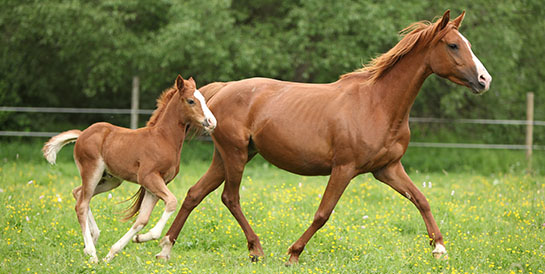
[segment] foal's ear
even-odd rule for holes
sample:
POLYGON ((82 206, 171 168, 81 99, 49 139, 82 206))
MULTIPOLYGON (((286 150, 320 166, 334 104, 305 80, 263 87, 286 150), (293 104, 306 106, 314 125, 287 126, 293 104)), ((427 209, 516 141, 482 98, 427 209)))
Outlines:
POLYGON ((457 18, 453 20, 453 23, 457 30, 459 28, 465 16, 465 9, 457 18))
POLYGON ((441 30, 445 28, 449 22, 450 20, 450 10, 447 10, 442 17, 438 23, 438 29, 436 30, 441 30))
POLYGON ((190 82, 196 87, 196 83, 193 78, 194 77, 191 77, 187 80, 190 82))
POLYGON ((181 75, 178 75, 176 79, 175 85, 178 91, 182 92, 184 89, 184 80, 181 75))

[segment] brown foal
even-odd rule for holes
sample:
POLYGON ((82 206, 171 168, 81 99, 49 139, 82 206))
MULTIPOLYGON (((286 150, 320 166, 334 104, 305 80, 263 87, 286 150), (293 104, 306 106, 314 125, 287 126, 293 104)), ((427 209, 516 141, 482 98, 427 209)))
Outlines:
POLYGON ((177 200, 166 186, 178 173, 183 142, 189 127, 201 128, 207 131, 213 130, 216 125, 216 119, 207 107, 203 96, 197 89, 193 79, 185 80, 179 75, 174 86, 164 92, 158 100, 158 107, 148 122, 146 127, 134 130, 119 127, 103 122, 94 124, 83 131, 77 130, 69 130, 51 138, 45 145, 43 149, 44 156, 51 164, 55 163, 57 153, 64 145, 75 141, 74 158, 82 179, 82 185, 72 190, 77 202, 75 208, 82 231, 85 245, 84 253, 91 256, 91 262, 98 262, 95 246, 100 232, 89 207, 92 196, 118 187, 124 179, 142 185, 137 194, 137 199, 130 210, 128 218, 140 213, 131 228, 119 241, 114 244, 104 260, 109 262, 132 238, 135 243, 158 239, 169 217, 176 209, 177 200), (145 234, 136 235, 146 224, 159 198, 165 202, 165 211, 155 227, 145 234))
POLYGON ((200 180, 190 189, 174 222, 161 242, 162 248, 159 258, 168 258, 173 244, 191 211, 201 202, 204 197, 217 188, 225 181, 222 200, 240 225, 246 237, 250 254, 253 260, 264 255, 259 239, 250 226, 242 212, 239 201, 239 190, 242 174, 246 163, 259 153, 268 161, 280 168, 300 175, 331 175, 318 209, 310 226, 289 249, 289 264, 298 262, 300 255, 308 241, 326 222, 351 179, 360 174, 370 172, 379 180, 388 185, 412 202, 421 213, 436 257, 446 256, 443 237, 433 217, 427 200, 410 179, 400 161, 406 150, 410 140, 409 112, 425 79, 433 73, 469 88, 476 94, 481 94, 489 88, 491 77, 482 64, 472 52, 470 44, 458 30, 465 14, 451 21, 448 10, 436 23, 424 22, 414 23, 403 31, 404 36, 398 44, 360 70, 344 75, 336 82, 327 84, 310 84, 287 82, 262 78, 256 78, 224 83, 214 83, 201 88, 210 108, 218 119, 218 126, 212 135, 215 147, 212 164, 200 180))

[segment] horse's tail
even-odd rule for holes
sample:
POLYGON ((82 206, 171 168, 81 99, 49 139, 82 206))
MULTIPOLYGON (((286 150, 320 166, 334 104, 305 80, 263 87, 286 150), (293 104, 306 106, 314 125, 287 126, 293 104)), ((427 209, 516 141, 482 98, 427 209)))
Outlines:
POLYGON ((226 82, 213 82, 203 87, 199 88, 199 90, 203 95, 205 97, 205 101, 207 102, 224 87, 229 83, 226 82))
POLYGON ((140 187, 140 189, 130 198, 126 201, 133 200, 131 206, 121 213, 125 214, 124 215, 121 220, 122 221, 127 221, 138 214, 146 191, 144 187, 140 187))
POLYGON ((65 145, 72 142, 75 142, 82 132, 79 130, 74 129, 69 131, 63 132, 53 137, 47 142, 45 144, 42 150, 44 156, 49 163, 53 165, 56 163, 56 158, 57 154, 61 149, 65 145))

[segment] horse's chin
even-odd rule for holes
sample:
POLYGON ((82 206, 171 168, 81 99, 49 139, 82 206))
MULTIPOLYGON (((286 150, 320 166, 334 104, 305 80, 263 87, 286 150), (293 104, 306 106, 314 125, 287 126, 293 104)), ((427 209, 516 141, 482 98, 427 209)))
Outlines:
POLYGON ((474 87, 476 86, 471 85, 470 89, 473 94, 480 95, 484 94, 488 89, 486 88, 474 87))

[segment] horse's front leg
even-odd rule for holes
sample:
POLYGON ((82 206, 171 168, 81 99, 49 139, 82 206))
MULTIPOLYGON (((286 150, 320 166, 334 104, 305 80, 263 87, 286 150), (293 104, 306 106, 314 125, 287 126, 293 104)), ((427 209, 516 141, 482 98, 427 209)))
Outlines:
POLYGON ((318 209, 310 226, 296 242, 289 248, 288 252, 290 256, 289 261, 285 264, 288 265, 298 263, 299 257, 307 243, 316 232, 318 230, 326 223, 344 191, 352 178, 356 175, 355 169, 351 166, 338 166, 333 168, 331 175, 318 209))
POLYGON ((169 259, 170 257, 171 250, 177 238, 189 215, 196 206, 211 192, 221 185, 225 177, 223 163, 219 153, 215 150, 212 163, 208 170, 198 182, 193 186, 189 190, 176 217, 168 231, 161 241, 160 245, 162 249, 156 256, 157 259, 169 259))
POLYGON ((431 239, 430 243, 436 247, 432 252, 435 258, 448 258, 446 254, 447 252, 443 241, 443 237, 432 215, 428 201, 425 197, 413 183, 405 171, 401 163, 399 161, 373 173, 376 178, 388 185, 411 201, 417 208, 420 212, 425 223, 430 240, 431 239))

